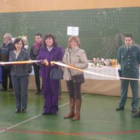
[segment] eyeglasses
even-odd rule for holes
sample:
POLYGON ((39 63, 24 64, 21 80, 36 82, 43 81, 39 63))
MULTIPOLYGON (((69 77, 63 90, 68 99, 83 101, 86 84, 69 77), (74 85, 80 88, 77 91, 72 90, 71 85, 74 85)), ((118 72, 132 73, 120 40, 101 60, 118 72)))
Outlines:
POLYGON ((71 40, 70 43, 77 43, 77 41, 75 40, 71 40))

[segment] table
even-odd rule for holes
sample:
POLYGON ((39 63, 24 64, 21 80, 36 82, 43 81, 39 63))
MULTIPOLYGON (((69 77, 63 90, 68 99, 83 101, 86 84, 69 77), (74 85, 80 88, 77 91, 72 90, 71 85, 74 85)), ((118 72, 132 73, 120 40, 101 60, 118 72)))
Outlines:
MULTIPOLYGON (((84 74, 85 78, 85 82, 86 83, 82 84, 81 92, 84 93, 96 94, 103 95, 120 96, 120 89, 121 85, 120 84, 120 80, 114 79, 107 77, 102 77, 89 74, 85 73, 84 74)), ((105 66, 101 67, 89 67, 85 70, 95 72, 102 74, 114 76, 119 77, 118 74, 118 68, 108 67, 104 67, 105 66)), ((34 75, 30 75, 29 82, 29 89, 35 89, 34 75)), ((61 84, 62 92, 67 92, 67 88, 66 83, 64 80, 61 80, 61 84)), ((128 92, 128 97, 132 97, 131 92, 130 86, 128 92)), ((140 88, 140 85, 139 86, 140 88)))
MULTIPOLYGON (((118 79, 107 77, 103 77, 95 75, 87 74, 89 73, 84 73, 85 79, 86 82, 83 84, 81 89, 82 93, 98 94, 102 95, 119 96, 120 96, 121 88, 121 83, 119 79, 118 69, 120 68, 113 67, 109 67, 103 66, 101 67, 89 67, 85 70, 101 74, 113 76, 118 78, 118 79)), ((62 90, 63 92, 67 92, 67 88, 65 82, 63 81, 61 81, 62 86, 62 90)), ((129 85, 128 92, 128 97, 132 97, 131 89, 129 85)), ((140 84, 139 82, 139 86, 140 88, 140 84)))
POLYGON ((100 76, 96 75, 88 74, 89 73, 84 73, 84 75, 85 79, 89 79, 100 80, 119 80, 118 70, 118 68, 109 67, 103 66, 99 67, 89 67, 86 69, 85 70, 87 71, 94 72, 94 73, 106 75, 107 77, 100 76), (117 77, 118 79, 110 77, 107 76, 110 76, 117 77))

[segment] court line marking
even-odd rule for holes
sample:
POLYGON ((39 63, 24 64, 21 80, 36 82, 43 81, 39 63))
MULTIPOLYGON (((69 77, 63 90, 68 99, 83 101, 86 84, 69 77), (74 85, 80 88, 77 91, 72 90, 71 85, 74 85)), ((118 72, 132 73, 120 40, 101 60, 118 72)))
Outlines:
POLYGON ((0 128, 0 130, 3 130, 4 132, 4 130, 8 132, 14 132, 23 133, 28 134, 26 133, 33 134, 38 134, 53 135, 67 135, 76 136, 80 136, 84 135, 82 136, 91 135, 89 136, 98 135, 111 135, 126 134, 133 134, 140 133, 140 130, 130 131, 125 131, 111 132, 88 132, 90 133, 86 132, 88 133, 80 132, 75 132, 77 133, 71 132, 53 132, 39 131, 34 131, 20 130, 10 129, 8 130, 0 128))
MULTIPOLYGON (((43 115, 41 114, 38 115, 26 120, 16 124, 1 131, 0 130, 0 134, 4 132, 8 131, 13 128, 20 125, 32 120, 37 118, 43 115)), ((59 108, 69 104, 69 102, 68 102, 64 104, 59 106, 59 108)), ((83 96, 81 97, 83 98, 87 96, 91 94, 87 94, 83 96)))

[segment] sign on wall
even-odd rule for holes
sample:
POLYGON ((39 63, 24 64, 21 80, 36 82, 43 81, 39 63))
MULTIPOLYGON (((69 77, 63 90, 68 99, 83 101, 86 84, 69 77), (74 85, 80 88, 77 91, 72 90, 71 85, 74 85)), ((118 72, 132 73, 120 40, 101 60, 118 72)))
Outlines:
POLYGON ((79 27, 68 26, 67 29, 67 35, 74 36, 78 36, 79 34, 79 27))

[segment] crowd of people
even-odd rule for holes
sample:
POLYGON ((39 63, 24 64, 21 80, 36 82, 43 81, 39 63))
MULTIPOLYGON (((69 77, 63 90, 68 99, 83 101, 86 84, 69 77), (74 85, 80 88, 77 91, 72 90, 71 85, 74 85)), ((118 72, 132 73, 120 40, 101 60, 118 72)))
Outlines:
MULTIPOLYGON (((25 45, 25 39, 17 37, 12 40, 12 34, 6 33, 3 39, 3 44, 0 49, 0 62, 8 62, 36 60, 41 60, 41 63, 33 63, 33 67, 35 76, 36 94, 43 94, 44 98, 44 107, 42 115, 56 115, 59 109, 58 107, 58 103, 60 88, 60 79, 53 79, 49 76, 53 69, 59 69, 61 67, 50 62, 54 61, 58 61, 66 64, 72 66, 83 69, 88 67, 88 62, 85 51, 80 48, 80 39, 74 36, 70 37, 68 41, 68 46, 65 52, 62 46, 59 46, 57 42, 55 37, 51 34, 46 34, 43 39, 42 34, 39 33, 35 35, 35 41, 29 51, 25 45), (40 82, 40 77, 41 75, 42 82, 40 82)), ((2 87, 1 91, 5 91, 9 89, 13 89, 15 94, 16 113, 26 113, 28 100, 28 91, 29 75, 31 71, 31 64, 23 64, 15 65, 17 64, 8 65, 5 63, 1 64, 2 80, 2 87), (8 83, 9 80, 9 85, 8 83)), ((67 68, 61 68, 64 72, 63 80, 66 80, 67 85, 69 94, 70 106, 70 110, 68 114, 64 117, 65 119, 72 118, 73 122, 80 119, 80 110, 82 101, 81 96, 81 84, 84 82, 78 80, 78 82, 73 81, 73 77, 77 75, 80 77, 84 78, 83 73, 78 71, 67 68)))
MULTIPOLYGON (((73 122, 80 119, 80 111, 82 102, 81 93, 81 84, 84 83, 84 77, 82 72, 72 69, 68 67, 61 67, 52 63, 52 61, 61 62, 69 66, 75 67, 80 69, 84 69, 88 67, 88 62, 86 52, 79 47, 81 46, 79 37, 73 36, 69 37, 67 47, 65 51, 62 46, 59 46, 57 42, 55 37, 51 34, 46 34, 44 37, 39 33, 35 35, 35 41, 29 50, 25 40, 22 38, 17 37, 12 42, 12 34, 6 33, 3 38, 3 43, 0 49, 0 62, 8 62, 36 60, 40 60, 40 63, 33 63, 33 67, 35 76, 36 92, 37 95, 43 94, 44 98, 44 107, 42 115, 56 115, 59 109, 58 107, 58 103, 60 88, 60 79, 52 79, 49 74, 55 69, 63 69, 63 78, 66 82, 68 90, 70 104, 70 108, 69 113, 64 116, 65 120, 66 119, 72 118, 73 122), (40 75, 42 78, 42 83, 40 80, 40 75)), ((140 117, 140 111, 137 112, 138 104, 138 83, 139 75, 140 53, 140 48, 132 43, 132 35, 125 35, 125 42, 123 46, 119 48, 118 55, 118 61, 121 66, 121 77, 128 78, 132 78, 136 80, 126 79, 121 79, 121 99, 118 107, 115 111, 120 111, 124 110, 125 105, 127 97, 128 86, 129 81, 132 89, 132 113, 136 113, 134 116, 135 118, 140 117)), ((28 91, 29 75, 32 69, 30 64, 22 64, 18 65, 14 64, 10 65, 7 65, 3 63, 0 70, 1 70, 2 76, 0 79, 2 83, 2 87, 1 91, 5 91, 9 89, 13 89, 15 94, 16 109, 16 113, 26 113, 28 100, 28 91)))

